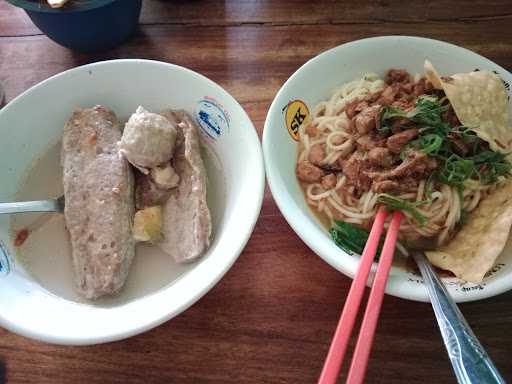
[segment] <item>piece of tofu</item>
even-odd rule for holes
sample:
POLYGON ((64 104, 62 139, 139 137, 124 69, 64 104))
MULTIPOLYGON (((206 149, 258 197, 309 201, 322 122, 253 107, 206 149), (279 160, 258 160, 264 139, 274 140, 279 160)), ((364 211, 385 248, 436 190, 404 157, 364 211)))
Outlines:
POLYGON ((125 282, 135 250, 132 235, 132 223, 134 212, 134 182, 131 168, 124 157, 120 155, 117 144, 121 137, 121 131, 115 114, 105 107, 97 106, 93 108, 75 111, 64 127, 61 161, 63 168, 63 179, 65 198, 65 213, 66 225, 70 235, 75 279, 78 292, 88 299, 93 299, 118 292, 125 282))
POLYGON ((182 111, 168 111, 161 112, 169 120, 177 125, 177 137, 173 163, 173 167, 180 179, 177 188, 172 189, 170 196, 163 206, 162 215, 162 231, 163 239, 158 245, 162 250, 170 255, 179 263, 190 262, 202 256, 210 245, 210 239, 212 228, 210 212, 206 200, 206 187, 207 175, 201 155, 197 127, 186 113, 182 111))
POLYGON ((161 228, 162 224, 161 213, 161 206, 155 206, 142 209, 136 212, 134 217, 133 236, 136 241, 155 243, 161 239, 161 228))

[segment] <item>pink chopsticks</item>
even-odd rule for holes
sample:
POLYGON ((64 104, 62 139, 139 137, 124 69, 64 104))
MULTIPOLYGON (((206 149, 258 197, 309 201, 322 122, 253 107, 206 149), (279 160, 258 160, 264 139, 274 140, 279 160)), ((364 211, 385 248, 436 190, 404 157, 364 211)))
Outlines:
MULTIPOLYGON (((378 211, 371 230, 369 237, 362 255, 357 273, 353 281, 320 376, 318 384, 327 384, 336 383, 350 337, 352 332, 359 307, 361 303, 369 273, 373 262, 388 213, 382 206, 378 211)), ((347 379, 347 384, 363 383, 365 373, 383 299, 386 284, 393 257, 401 220, 401 213, 396 210, 393 215, 385 240, 360 331, 347 379)))

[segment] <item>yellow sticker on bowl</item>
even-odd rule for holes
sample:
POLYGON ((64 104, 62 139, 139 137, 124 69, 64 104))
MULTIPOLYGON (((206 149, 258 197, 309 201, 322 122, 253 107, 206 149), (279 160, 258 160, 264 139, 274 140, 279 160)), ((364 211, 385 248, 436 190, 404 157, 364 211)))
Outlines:
POLYGON ((298 132, 299 127, 304 123, 308 121, 310 115, 309 110, 307 106, 303 101, 299 100, 294 100, 289 102, 285 108, 285 124, 288 131, 292 138, 296 141, 299 139, 298 132))

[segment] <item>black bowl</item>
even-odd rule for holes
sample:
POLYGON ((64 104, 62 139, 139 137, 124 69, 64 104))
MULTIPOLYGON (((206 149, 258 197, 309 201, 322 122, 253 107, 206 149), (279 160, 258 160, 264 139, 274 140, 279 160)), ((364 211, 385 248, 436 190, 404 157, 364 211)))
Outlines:
POLYGON ((128 38, 136 29, 141 8, 142 0, 70 0, 64 7, 56 9, 51 8, 44 0, 6 0, 10 3, 24 9, 35 25, 52 40, 65 47, 79 51, 86 52, 105 50, 118 45, 128 38))

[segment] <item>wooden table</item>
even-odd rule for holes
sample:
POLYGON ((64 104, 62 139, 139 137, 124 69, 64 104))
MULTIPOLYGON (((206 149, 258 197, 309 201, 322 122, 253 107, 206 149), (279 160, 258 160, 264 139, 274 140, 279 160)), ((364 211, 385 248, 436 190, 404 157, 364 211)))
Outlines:
MULTIPOLYGON (((0 329, 0 382, 27 383, 314 383, 318 376, 351 281, 330 267, 305 246, 287 224, 267 189, 261 214, 253 235, 238 261, 217 286, 187 312, 155 329, 124 341, 89 347, 63 347, 39 343, 0 329)), ((369 36, 399 34, 426 36, 452 42, 482 54, 512 71, 512 2, 507 0, 460 2, 445 0, 436 2, 377 0, 314 1, 200 0, 179 1, 145 0, 140 27, 133 39, 115 50, 95 55, 79 54, 58 46, 39 32, 21 10, 0 1, 0 78, 9 100, 36 83, 64 70, 86 63, 111 58, 149 58, 175 63, 202 73, 220 84, 240 101, 261 134, 267 109, 280 86, 306 60, 327 49, 346 42, 369 36)), ((386 296, 367 374, 367 383, 454 383, 455 379, 445 352, 430 305, 408 301, 386 296)), ((512 381, 512 296, 512 292, 491 299, 459 306, 507 381, 512 381)))

